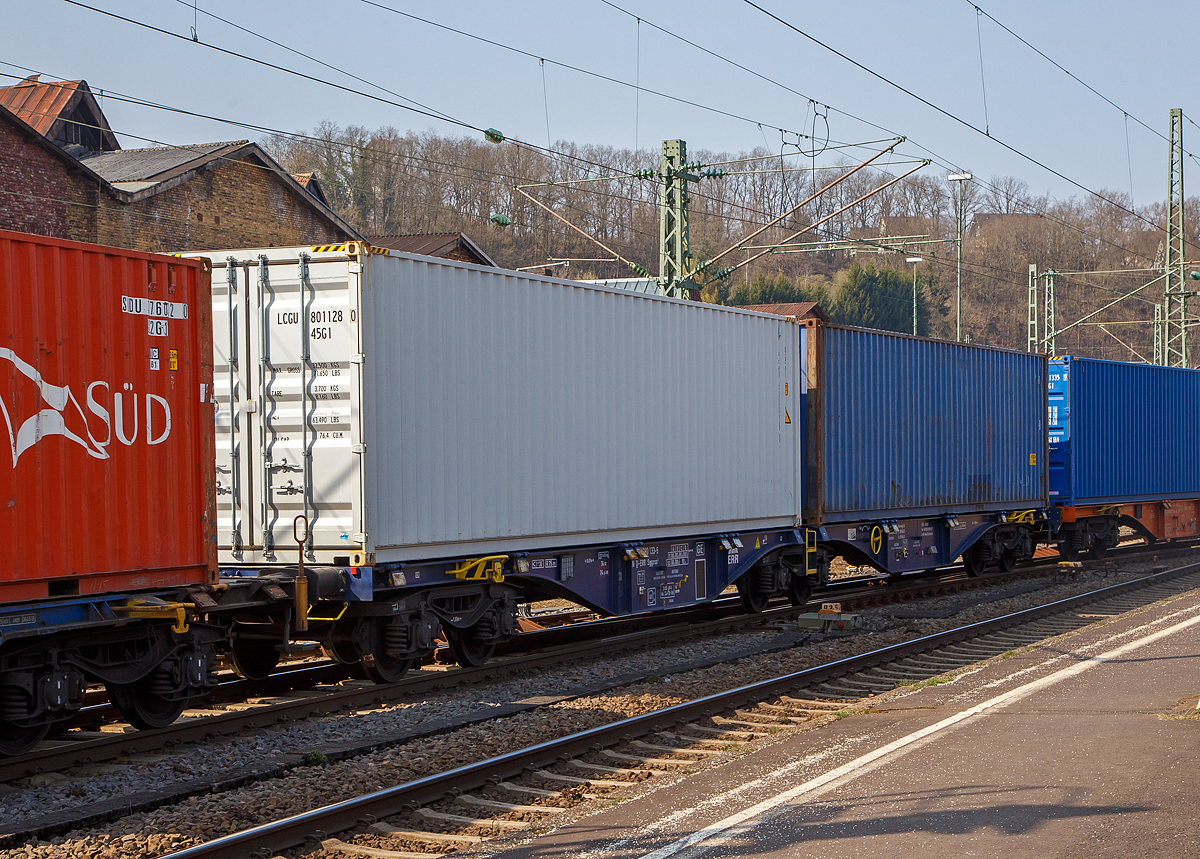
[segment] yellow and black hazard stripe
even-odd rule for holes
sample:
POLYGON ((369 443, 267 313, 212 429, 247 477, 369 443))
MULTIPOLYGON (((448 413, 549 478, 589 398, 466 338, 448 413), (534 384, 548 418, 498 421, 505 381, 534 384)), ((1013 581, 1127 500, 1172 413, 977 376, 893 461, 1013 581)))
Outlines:
POLYGON ((375 247, 355 242, 349 242, 340 244, 322 245, 311 246, 311 253, 343 253, 356 254, 360 252, 370 255, 390 255, 390 250, 386 248, 375 247))

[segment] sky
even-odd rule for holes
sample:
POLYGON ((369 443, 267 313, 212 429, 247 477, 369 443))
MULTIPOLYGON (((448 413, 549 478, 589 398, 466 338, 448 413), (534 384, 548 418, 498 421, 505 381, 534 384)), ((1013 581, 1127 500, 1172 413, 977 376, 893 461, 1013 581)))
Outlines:
MULTIPOLYGON (((1179 0, 1134 4, 1100 0, 987 0, 977 7, 966 0, 804 2, 728 0, 537 0, 426 2, 415 0, 299 0, 251 3, 220 0, 86 0, 87 5, 166 31, 158 32, 61 0, 22 0, 6 8, 0 84, 40 71, 46 79, 84 79, 96 89, 212 117, 291 132, 311 130, 321 122, 478 137, 487 127, 541 147, 558 141, 655 150, 663 139, 683 138, 691 148, 736 154, 761 146, 791 154, 830 142, 860 143, 904 135, 899 154, 934 159, 925 174, 968 171, 981 180, 1010 174, 1027 182, 1032 192, 1062 199, 1104 189, 1132 194, 1136 206, 1161 201, 1166 195, 1169 109, 1184 110, 1185 176, 1200 166, 1200 104, 1196 103, 1200 61, 1187 35, 1200 31, 1200 4, 1179 0), (216 50, 213 46, 310 75, 313 81, 216 50), (1076 81, 1019 40, 1023 39, 1097 92, 1076 81), (327 63, 327 67, 264 40, 259 35, 327 63), (429 116, 401 108, 416 101, 429 116)), ((105 97, 103 109, 126 149, 149 145, 263 138, 263 132, 105 97)))

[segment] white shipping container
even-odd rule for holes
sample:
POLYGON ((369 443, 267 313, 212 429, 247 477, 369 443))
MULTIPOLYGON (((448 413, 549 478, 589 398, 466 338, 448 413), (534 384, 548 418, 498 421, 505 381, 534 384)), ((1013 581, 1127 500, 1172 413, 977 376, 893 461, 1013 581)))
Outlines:
POLYGON ((219 540, 222 563, 295 563, 293 519, 303 513, 311 520, 310 561, 363 564, 433 559, 795 525, 800 507, 801 404, 798 327, 778 317, 426 257, 374 251, 352 243, 332 252, 295 248, 207 252, 213 262, 219 540), (232 293, 226 279, 229 257, 236 259, 232 293))

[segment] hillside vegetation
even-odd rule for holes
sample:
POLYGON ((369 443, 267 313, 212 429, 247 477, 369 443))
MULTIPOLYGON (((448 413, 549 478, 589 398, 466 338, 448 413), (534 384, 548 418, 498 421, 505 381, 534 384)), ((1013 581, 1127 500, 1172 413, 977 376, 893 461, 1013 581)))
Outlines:
MULTIPOLYGON (((577 278, 633 276, 627 267, 617 262, 578 261, 606 257, 605 252, 514 190, 514 185, 542 185, 527 192, 620 254, 657 274, 659 216, 657 183, 630 175, 659 165, 659 152, 558 142, 556 158, 521 146, 464 138, 325 124, 303 138, 274 136, 263 143, 291 172, 316 172, 332 208, 367 236, 465 231, 503 267, 539 266, 552 258, 577 260, 551 269, 555 275, 577 278), (498 228, 491 216, 504 215, 511 223, 498 228)), ((1101 190, 1116 206, 1094 197, 1059 200, 1034 195, 1023 180, 1005 176, 977 177, 963 186, 963 321, 965 333, 974 341, 1022 349, 1027 344, 1028 265, 1070 273, 1057 279, 1057 318, 1060 329, 1128 293, 1137 293, 1059 337, 1058 352, 1128 360, 1151 356, 1154 303, 1162 303, 1161 271, 1110 274, 1162 267, 1164 205, 1135 206, 1123 191, 1101 190)), ((919 332, 953 338, 955 318, 955 187, 928 167, 837 216, 797 241, 809 242, 894 236, 927 236, 940 242, 908 246, 903 253, 820 249, 770 254, 703 291, 704 300, 735 304, 816 300, 838 321, 911 332, 913 268, 904 257, 919 255, 919 332)), ((742 153, 708 152, 696 146, 687 157, 708 163, 752 159, 725 167, 731 174, 692 185, 690 233, 693 257, 705 260, 739 242, 773 217, 797 205, 853 165, 848 159, 814 170, 780 172, 780 155, 763 149, 742 153)), ((883 184, 891 175, 867 168, 840 184, 749 244, 767 246, 817 221, 883 184)), ((1189 242, 1196 247, 1200 200, 1190 198, 1186 215, 1189 242)), ((745 260, 751 252, 740 250, 722 259, 721 266, 745 260)))

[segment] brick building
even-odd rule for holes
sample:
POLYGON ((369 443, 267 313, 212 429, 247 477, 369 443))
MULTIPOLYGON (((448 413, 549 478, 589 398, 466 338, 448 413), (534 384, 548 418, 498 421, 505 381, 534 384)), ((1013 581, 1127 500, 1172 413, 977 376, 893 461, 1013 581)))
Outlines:
POLYGON ((82 164, 104 178, 117 205, 103 205, 97 213, 95 242, 147 250, 194 250, 227 247, 261 247, 335 243, 362 238, 353 229, 299 183, 256 144, 245 140, 180 147, 161 147, 84 154, 82 164))
POLYGON ((96 189, 103 184, 103 180, 28 124, 0 107, 0 228, 63 238, 79 238, 85 240, 93 234, 96 189))
POLYGON ((335 243, 363 238, 324 203, 318 183, 304 176, 308 190, 255 143, 245 141, 121 150, 84 81, 42 84, 33 77, 13 87, 0 87, 0 228, 154 252, 335 243))

